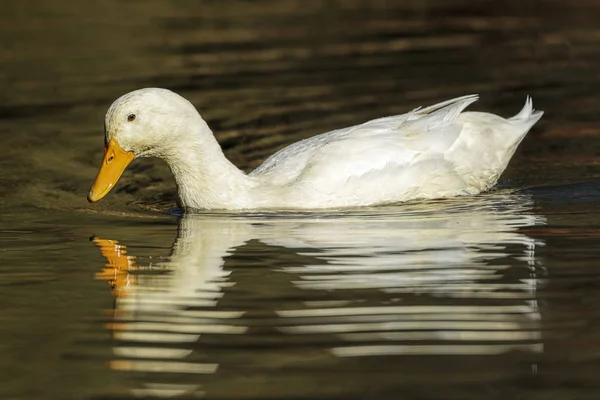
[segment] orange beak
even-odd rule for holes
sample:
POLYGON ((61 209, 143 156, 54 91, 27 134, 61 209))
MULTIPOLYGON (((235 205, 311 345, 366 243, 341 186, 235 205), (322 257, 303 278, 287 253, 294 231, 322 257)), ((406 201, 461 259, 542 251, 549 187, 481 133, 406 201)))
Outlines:
POLYGON ((130 163, 134 159, 135 155, 132 151, 124 151, 113 137, 106 146, 103 160, 96 178, 92 186, 87 198, 89 202, 96 202, 102 198, 113 188, 125 169, 130 163))

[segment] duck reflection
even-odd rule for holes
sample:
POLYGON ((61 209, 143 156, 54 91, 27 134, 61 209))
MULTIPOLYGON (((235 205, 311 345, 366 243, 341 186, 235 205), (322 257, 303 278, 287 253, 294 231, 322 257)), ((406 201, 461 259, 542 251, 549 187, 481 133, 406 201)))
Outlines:
MULTIPOLYGON (((227 363, 245 363, 255 370, 274 366, 268 354, 277 353, 279 362, 294 363, 298 347, 319 351, 307 364, 313 367, 366 356, 417 355, 488 355, 516 351, 534 353, 543 351, 540 313, 535 295, 545 273, 534 251, 543 243, 526 235, 526 228, 546 224, 543 216, 533 214, 530 196, 517 194, 495 194, 477 198, 409 204, 393 208, 376 208, 352 212, 305 214, 289 213, 215 214, 186 215, 179 220, 179 231, 170 256, 158 262, 143 262, 127 253, 126 247, 113 240, 94 238, 108 265, 96 275, 110 284, 115 301, 114 319, 109 326, 117 342, 113 369, 157 374, 167 380, 164 374, 205 374, 204 384, 227 363)), ((136 390, 136 395, 169 396, 201 392, 206 389, 195 381, 178 381, 160 384, 153 378, 136 390)))

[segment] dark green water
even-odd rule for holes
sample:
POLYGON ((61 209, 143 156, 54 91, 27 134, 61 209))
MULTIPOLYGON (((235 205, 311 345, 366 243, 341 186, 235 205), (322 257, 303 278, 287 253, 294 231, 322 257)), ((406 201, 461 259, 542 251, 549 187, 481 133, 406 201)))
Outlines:
POLYGON ((146 1, 2 2, 0 92, 0 311, 0 399, 118 399, 141 398, 284 399, 592 399, 600 397, 599 289, 600 175, 599 85, 600 39, 597 18, 600 6, 593 1, 345 1, 341 2, 261 1, 146 1), (84 200, 102 155, 104 112, 114 99, 127 91, 146 86, 169 87, 196 103, 231 160, 248 171, 275 150, 304 137, 468 93, 482 95, 473 108, 511 116, 520 109, 527 93, 546 114, 518 150, 496 191, 475 197, 337 212, 174 215, 175 185, 165 165, 155 160, 135 161, 115 191, 94 206, 84 200))

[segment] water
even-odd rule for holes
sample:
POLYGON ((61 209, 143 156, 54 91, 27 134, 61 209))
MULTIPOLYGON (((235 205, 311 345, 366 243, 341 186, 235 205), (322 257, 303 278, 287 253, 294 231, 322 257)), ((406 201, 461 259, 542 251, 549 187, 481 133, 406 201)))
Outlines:
POLYGON ((233 399, 482 399, 598 399, 599 329, 597 325, 600 186, 597 85, 598 45, 596 2, 468 2, 459 0, 432 2, 347 1, 341 2, 256 1, 252 2, 111 2, 4 2, 0 57, 0 133, 3 140, 0 176, 0 395, 4 399, 75 399, 188 398, 233 399), (231 160, 247 171, 279 147, 311 135, 475 91, 482 95, 473 108, 511 115, 520 109, 527 93, 546 114, 522 144, 496 190, 479 196, 363 209, 307 213, 212 213, 180 215, 174 208, 175 188, 166 166, 155 160, 134 161, 116 191, 92 206, 84 200, 102 155, 102 119, 108 105, 120 94, 144 86, 165 86, 182 93, 199 107, 231 160))

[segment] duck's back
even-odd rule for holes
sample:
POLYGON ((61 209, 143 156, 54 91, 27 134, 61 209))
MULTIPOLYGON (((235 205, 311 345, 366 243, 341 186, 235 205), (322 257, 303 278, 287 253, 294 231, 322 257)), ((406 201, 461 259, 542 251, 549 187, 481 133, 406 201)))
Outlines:
POLYGON ((304 202, 313 201, 321 206, 324 201, 333 206, 379 204, 425 197, 441 197, 479 192, 493 185, 529 128, 541 117, 541 113, 533 113, 530 100, 518 115, 508 120, 489 113, 461 113, 467 106, 477 100, 476 94, 453 99, 424 109, 414 110, 406 114, 383 118, 309 138, 284 148, 270 157, 250 175, 270 184, 289 187, 296 197, 301 196, 304 202))

